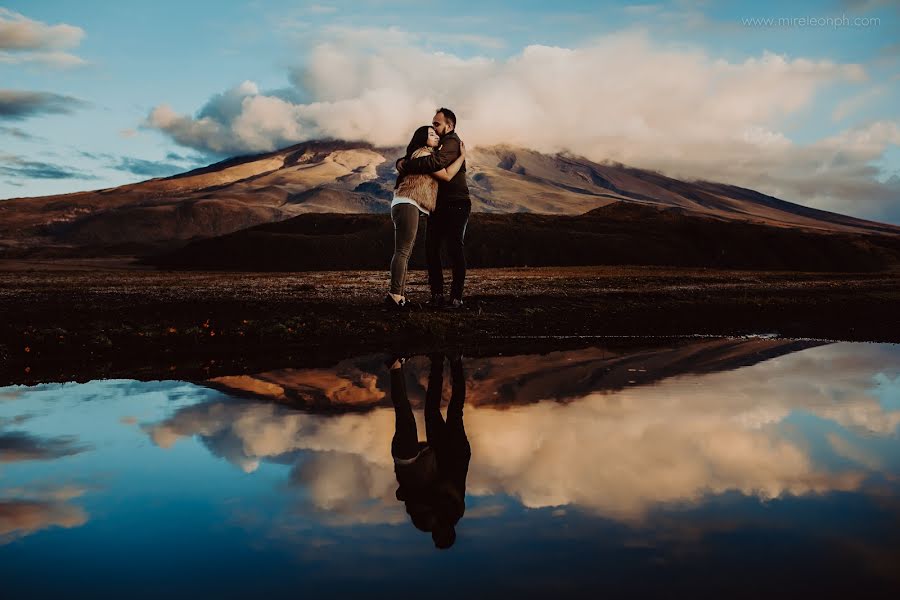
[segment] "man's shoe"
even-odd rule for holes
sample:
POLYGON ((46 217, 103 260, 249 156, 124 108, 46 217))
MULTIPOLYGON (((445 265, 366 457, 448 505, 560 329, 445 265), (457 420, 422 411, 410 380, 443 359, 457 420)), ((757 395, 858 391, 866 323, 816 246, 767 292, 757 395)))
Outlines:
POLYGON ((415 301, 408 298, 404 296, 402 301, 403 309, 407 312, 417 312, 422 310, 423 306, 422 302, 415 301))
POLYGON ((439 309, 444 307, 446 303, 445 298, 443 294, 432 294, 431 299, 427 303, 427 307, 435 309, 439 309))
POLYGON ((464 303, 462 299, 457 298, 453 298, 446 304, 445 308, 452 310, 456 310, 464 308, 464 303))

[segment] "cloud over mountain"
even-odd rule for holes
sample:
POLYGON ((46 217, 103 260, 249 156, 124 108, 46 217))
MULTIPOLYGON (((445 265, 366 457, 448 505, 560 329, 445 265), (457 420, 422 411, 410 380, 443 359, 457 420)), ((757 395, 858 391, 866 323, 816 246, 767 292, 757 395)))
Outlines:
POLYGON ((403 145, 414 128, 428 120, 437 106, 451 106, 460 117, 459 132, 471 146, 506 143, 546 152, 567 150, 596 161, 610 159, 683 177, 726 181, 829 210, 847 210, 848 201, 868 203, 854 212, 884 219, 900 187, 882 177, 876 164, 890 146, 900 143, 898 122, 887 120, 858 124, 826 138, 801 145, 789 137, 790 120, 812 109, 829 88, 867 86, 868 76, 862 65, 787 56, 768 52, 735 61, 721 59, 699 48, 658 44, 645 30, 628 30, 601 37, 580 48, 531 45, 504 60, 460 56, 421 49, 414 35, 395 29, 345 29, 331 26, 313 46, 306 63, 291 70, 293 89, 265 92, 249 79, 211 98, 194 116, 181 114, 162 103, 149 113, 143 125, 162 131, 181 145, 223 155, 272 150, 294 142, 326 138, 367 141, 377 146, 403 145))

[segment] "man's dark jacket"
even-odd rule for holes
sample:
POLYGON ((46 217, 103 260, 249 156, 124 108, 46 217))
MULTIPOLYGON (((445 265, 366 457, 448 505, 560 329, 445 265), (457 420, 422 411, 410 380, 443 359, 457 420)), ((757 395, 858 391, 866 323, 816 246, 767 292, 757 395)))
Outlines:
MULTIPOLYGON (((430 174, 446 168, 460 156, 460 139, 454 130, 441 138, 441 147, 431 155, 405 161, 400 177, 408 174, 430 174)), ((466 179, 466 165, 465 160, 457 174, 449 181, 439 181, 437 201, 438 210, 443 206, 472 206, 466 179)))

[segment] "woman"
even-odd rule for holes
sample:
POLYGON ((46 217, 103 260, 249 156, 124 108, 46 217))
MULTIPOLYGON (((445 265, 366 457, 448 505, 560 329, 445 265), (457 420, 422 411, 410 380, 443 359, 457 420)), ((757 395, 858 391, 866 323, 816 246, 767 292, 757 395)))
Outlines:
MULTIPOLYGON (((427 215, 436 207, 438 181, 448 181, 456 175, 465 160, 465 147, 461 143, 461 155, 445 169, 427 175, 411 174, 398 177, 391 206, 391 216, 394 224, 395 236, 395 248, 390 267, 391 275, 390 290, 383 301, 391 308, 404 308, 407 303, 404 294, 409 260, 417 234, 420 213, 427 215)), ((440 138, 432 126, 422 126, 415 131, 406 151, 405 159, 417 158, 433 151, 439 146, 440 138)))

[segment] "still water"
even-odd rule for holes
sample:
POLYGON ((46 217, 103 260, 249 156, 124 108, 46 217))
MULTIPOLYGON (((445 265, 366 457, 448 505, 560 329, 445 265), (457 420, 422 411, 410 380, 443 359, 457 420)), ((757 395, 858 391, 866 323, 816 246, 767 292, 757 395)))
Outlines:
POLYGON ((0 388, 0 580, 4 598, 99 597, 381 596, 478 597, 509 593, 521 596, 680 595, 697 590, 715 596, 808 595, 895 596, 900 587, 900 345, 765 339, 676 339, 509 356, 414 356, 390 369, 385 356, 359 356, 326 369, 288 368, 197 382, 113 380, 0 388))

